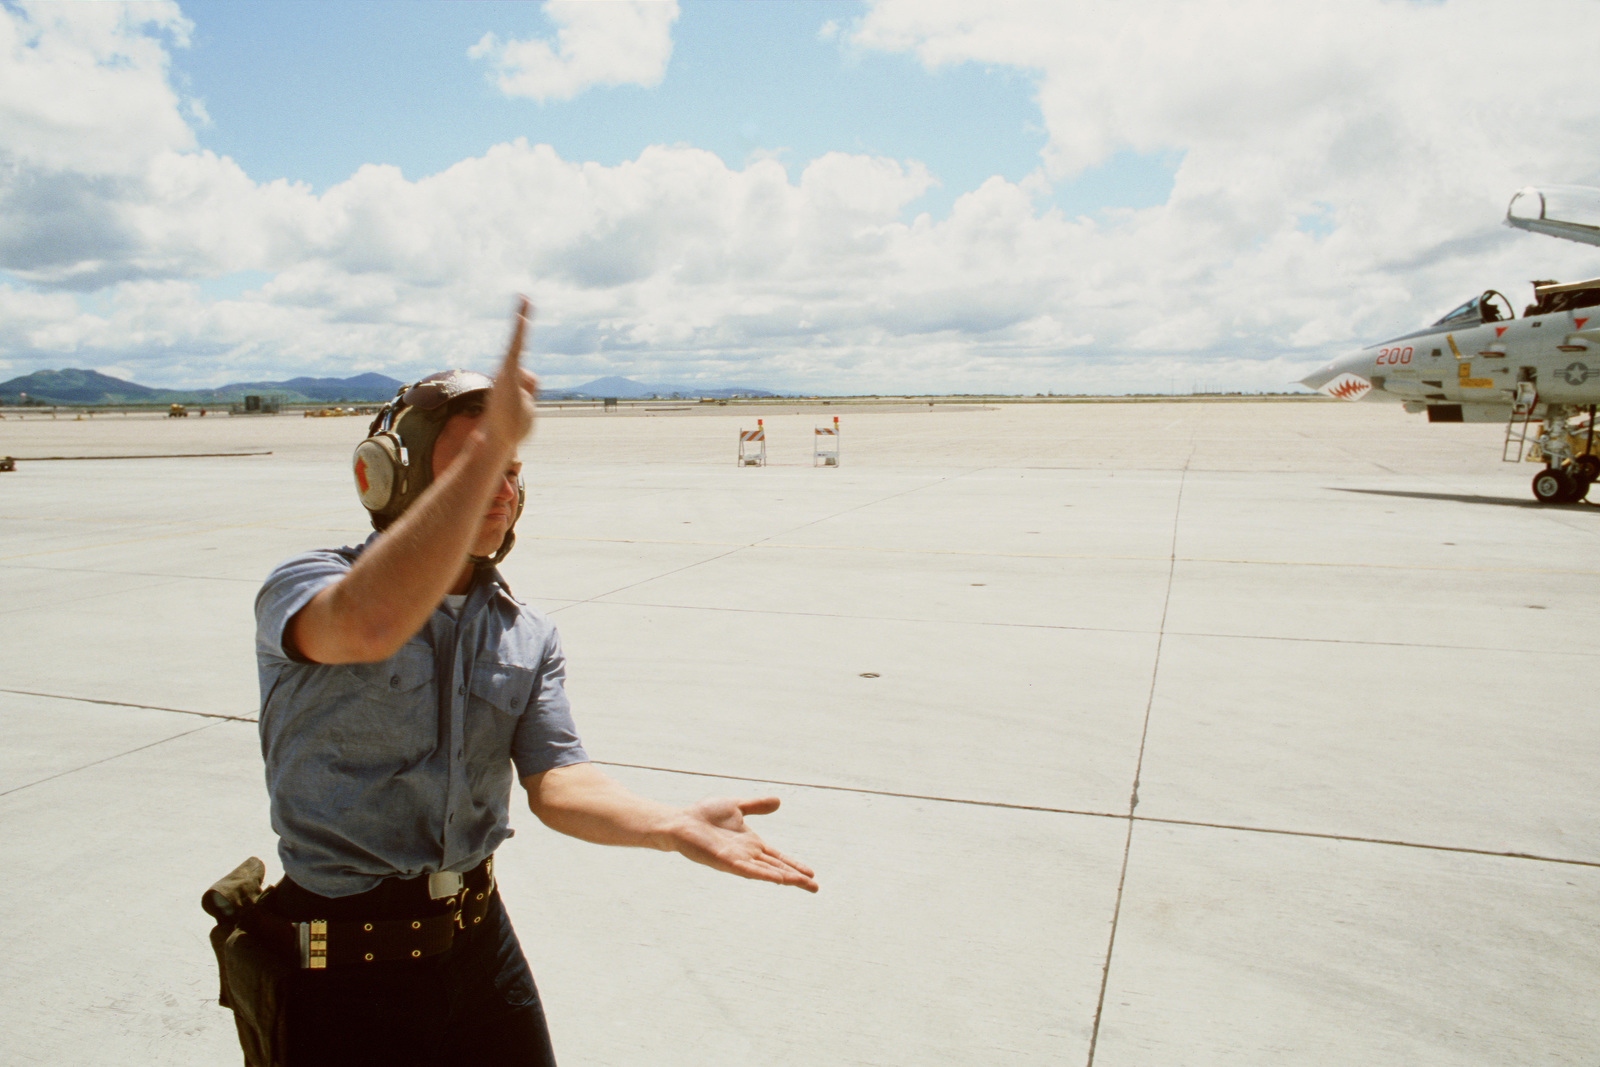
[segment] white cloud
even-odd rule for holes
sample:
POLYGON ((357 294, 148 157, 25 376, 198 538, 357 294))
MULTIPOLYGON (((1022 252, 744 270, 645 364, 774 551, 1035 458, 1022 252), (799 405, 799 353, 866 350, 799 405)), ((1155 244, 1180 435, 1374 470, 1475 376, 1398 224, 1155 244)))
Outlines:
POLYGON ((1520 300, 1526 278, 1593 276, 1592 250, 1498 227, 1510 191, 1534 181, 1600 182, 1600 146, 1590 136, 1600 103, 1565 84, 1585 65, 1591 7, 1550 1, 1511 25, 1478 3, 1304 5, 1291 17, 1268 5, 1234 14, 1195 5, 1076 5, 1065 18, 1055 4, 957 5, 889 0, 846 31, 855 47, 913 50, 931 65, 972 61, 1035 70, 1050 141, 1040 172, 1017 184, 995 177, 958 197, 946 218, 913 214, 935 178, 919 162, 835 152, 804 163, 793 178, 771 159, 732 169, 707 150, 657 146, 613 167, 561 158, 550 146, 514 141, 415 181, 389 166, 368 165, 318 195, 305 185, 255 182, 232 160, 197 149, 167 76, 166 51, 188 31, 170 4, 112 17, 114 5, 0 6, 0 267, 25 286, 0 284, 0 366, 122 366, 146 384, 205 384, 298 374, 421 373, 448 364, 488 367, 503 337, 510 292, 530 291, 541 307, 533 345, 540 371, 558 386, 614 372, 650 381, 733 383, 799 390, 1069 392, 1280 387, 1345 347, 1406 329, 1491 284, 1520 300), (1182 153, 1171 196, 1164 205, 1073 219, 1045 207, 1051 183, 1124 150, 1182 153), (198 281, 247 270, 270 279, 235 298, 207 299, 198 281), (45 96, 86 78, 104 98, 138 103, 109 113, 45 96), (1529 23, 1566 25, 1561 35, 1523 29, 1529 23))
POLYGON ((850 32, 854 46, 915 53, 931 69, 958 63, 1002 65, 1037 72, 1039 105, 1050 137, 1041 162, 1051 180, 1064 180, 1123 151, 1183 153, 1170 200, 1084 242, 1112 273, 1135 267, 1177 323, 1200 311, 1187 329, 1141 328, 1129 335, 1131 347, 1185 347, 1179 335, 1208 346, 1240 329, 1267 344, 1314 336, 1344 342, 1403 324, 1401 300, 1372 298, 1400 275, 1423 300, 1449 301, 1455 291, 1520 276, 1529 260, 1574 263, 1574 252, 1494 230, 1511 191, 1527 182, 1600 180, 1600 152, 1589 132, 1600 117, 1600 98, 1575 92, 1571 71, 1586 68, 1585 39, 1600 26, 1600 10, 1582 0, 1554 0, 1526 5, 1511 19, 1502 5, 1476 0, 1427 4, 1356 2, 1285 5, 1264 0, 1225 5, 1170 2, 1064 4, 1032 0, 977 5, 936 0, 879 0, 850 32), (1296 232, 1296 219, 1318 213, 1328 234, 1318 241, 1296 232), (1309 331, 1292 324, 1319 315, 1344 324, 1309 331))
POLYGON ((558 28, 555 44, 540 38, 501 41, 494 33, 487 34, 467 52, 473 59, 486 59, 497 72, 496 83, 505 95, 527 97, 540 102, 571 99, 592 86, 638 85, 651 88, 662 82, 672 51, 671 27, 679 15, 677 0, 545 0, 544 13, 558 28))
POLYGON ((70 171, 84 177, 123 176, 137 160, 158 149, 190 149, 194 142, 191 130, 178 113, 179 100, 168 82, 168 56, 159 34, 166 33, 177 46, 185 45, 191 26, 172 0, 128 5, 112 3, 59 4, 32 0, 0 12, 0 151, 8 164, 46 172, 70 171))

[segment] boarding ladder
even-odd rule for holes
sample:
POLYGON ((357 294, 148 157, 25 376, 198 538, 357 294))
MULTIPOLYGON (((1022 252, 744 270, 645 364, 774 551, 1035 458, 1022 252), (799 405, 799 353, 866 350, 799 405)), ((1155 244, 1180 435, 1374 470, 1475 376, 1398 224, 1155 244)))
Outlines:
POLYGON ((1502 458, 1504 462, 1521 462, 1526 449, 1531 424, 1535 421, 1533 416, 1537 405, 1537 396, 1534 382, 1517 382, 1512 412, 1507 425, 1502 458))
POLYGON ((840 437, 837 416, 834 416, 832 427, 816 427, 814 437, 814 447, 813 466, 840 466, 840 437))

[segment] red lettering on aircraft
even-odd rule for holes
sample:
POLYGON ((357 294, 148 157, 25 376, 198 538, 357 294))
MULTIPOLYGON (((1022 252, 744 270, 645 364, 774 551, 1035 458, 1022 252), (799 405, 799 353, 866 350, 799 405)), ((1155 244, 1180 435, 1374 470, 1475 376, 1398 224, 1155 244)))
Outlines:
POLYGON ((1403 348, 1382 348, 1375 361, 1376 365, 1397 365, 1410 363, 1413 355, 1413 350, 1410 346, 1403 348))
POLYGON ((364 494, 368 492, 369 488, 366 469, 366 463, 364 458, 358 458, 355 465, 355 474, 360 492, 364 494))

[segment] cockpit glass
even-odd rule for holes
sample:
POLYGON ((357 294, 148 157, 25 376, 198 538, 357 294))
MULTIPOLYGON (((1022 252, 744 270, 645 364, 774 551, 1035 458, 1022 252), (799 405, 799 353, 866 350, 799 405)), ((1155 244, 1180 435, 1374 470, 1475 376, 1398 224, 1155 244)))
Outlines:
POLYGON ((1480 308, 1481 296, 1477 296, 1457 307, 1436 321, 1433 325, 1441 325, 1459 320, 1475 323, 1482 323, 1482 314, 1480 308))
POLYGON ((1508 217, 1527 220, 1537 220, 1543 218, 1545 207, 1544 197, 1540 190, 1530 187, 1518 191, 1513 197, 1508 208, 1508 217))
POLYGON ((1600 226, 1600 195, 1593 188, 1566 186, 1552 186, 1539 189, 1542 201, 1542 219, 1567 222, 1590 227, 1600 226))

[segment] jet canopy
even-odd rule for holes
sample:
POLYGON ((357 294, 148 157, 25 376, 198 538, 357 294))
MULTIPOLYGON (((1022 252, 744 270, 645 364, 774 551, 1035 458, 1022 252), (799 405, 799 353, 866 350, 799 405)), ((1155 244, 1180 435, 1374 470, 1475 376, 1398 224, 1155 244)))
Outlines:
POLYGON ((1515 313, 1512 306, 1505 296, 1494 290, 1488 290, 1452 310, 1435 322, 1431 327, 1443 327, 1466 328, 1515 318, 1515 313))
MULTIPOLYGON (((1548 280, 1532 281, 1536 301, 1525 308, 1524 317, 1528 317, 1600 306, 1600 278, 1563 284, 1548 280)), ((1496 290, 1489 290, 1455 308, 1428 327, 1427 333, 1445 329, 1464 329, 1488 323, 1507 321, 1516 317, 1510 301, 1496 290)))
POLYGON ((1600 189, 1577 186, 1527 187, 1515 193, 1507 209, 1507 224, 1513 227, 1593 245, 1600 245, 1600 189))

